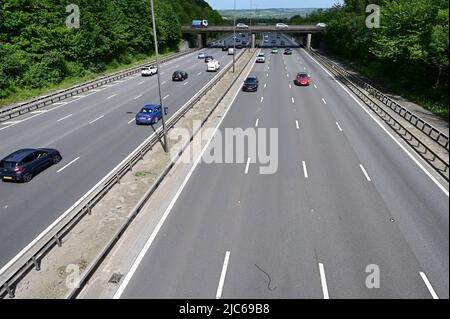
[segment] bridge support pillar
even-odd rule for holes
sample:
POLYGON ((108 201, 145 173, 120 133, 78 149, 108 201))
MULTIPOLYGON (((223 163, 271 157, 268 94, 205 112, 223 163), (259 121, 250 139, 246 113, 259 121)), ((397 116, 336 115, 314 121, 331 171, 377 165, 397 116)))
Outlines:
POLYGON ((197 35, 197 47, 202 48, 206 47, 207 45, 207 37, 205 33, 201 33, 197 35))
POLYGON ((312 35, 310 32, 308 35, 307 33, 306 42, 306 47, 308 50, 311 49, 311 39, 312 35))
POLYGON ((252 33, 251 38, 251 48, 254 49, 255 49, 256 38, 256 34, 254 33, 252 33))

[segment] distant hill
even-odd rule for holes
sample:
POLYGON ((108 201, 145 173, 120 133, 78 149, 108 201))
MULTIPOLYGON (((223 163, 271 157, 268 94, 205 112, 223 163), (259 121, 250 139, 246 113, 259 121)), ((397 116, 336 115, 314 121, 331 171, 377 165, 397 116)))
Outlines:
MULTIPOLYGON (((282 9, 274 8, 272 9, 264 9, 252 10, 246 9, 240 10, 236 10, 236 15, 237 19, 250 17, 255 18, 265 19, 269 18, 274 19, 288 19, 294 16, 298 15, 304 17, 309 15, 315 11, 316 11, 320 8, 288 8, 282 9)), ((233 19, 234 15, 234 10, 217 10, 225 20, 233 19)))

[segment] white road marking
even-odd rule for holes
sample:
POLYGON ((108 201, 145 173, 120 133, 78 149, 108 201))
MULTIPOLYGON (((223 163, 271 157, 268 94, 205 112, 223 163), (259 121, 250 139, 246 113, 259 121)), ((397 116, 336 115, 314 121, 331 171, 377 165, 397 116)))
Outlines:
POLYGON ((216 299, 220 299, 222 295, 223 287, 227 270, 228 265, 230 256, 230 251, 227 251, 225 255, 224 261, 219 281, 218 288, 216 294, 216 299))
MULTIPOLYGON (((116 291, 112 299, 119 299, 122 295, 143 259, 146 254, 171 211, 182 192, 186 186, 193 173, 203 156, 227 115, 241 90, 237 90, 227 109, 225 111, 214 130, 211 136, 203 148, 202 151, 195 161, 181 185, 178 189, 155 228, 137 257, 129 271, 123 280, 117 291, 116 291)), ((0 271, 1 275, 4 271, 4 270, 9 268, 11 264, 23 255, 23 252, 15 257, 4 266, 0 271)), ((247 78, 255 64, 255 60, 246 75, 247 78)), ((34 241, 27 246, 27 248, 36 243, 34 241)), ((101 180, 95 187, 100 184, 101 180)))
POLYGON ((58 102, 56 103, 51 104, 54 105, 64 105, 70 102, 58 102))
POLYGON ((294 97, 290 98, 292 99, 292 102, 294 105, 295 101, 294 97))
POLYGON ((160 84, 163 85, 167 83, 167 81, 164 81, 160 84))
POLYGON ((264 86, 265 89, 267 87, 267 83, 265 83, 264 86))
POLYGON ((203 73, 201 72, 200 72, 196 75, 199 76, 203 73))
POLYGON ((327 285, 325 273, 324 266, 322 263, 319 263, 319 269, 321 281, 323 294, 324 299, 329 299, 329 295, 327 285))
POLYGON ((91 124, 92 124, 104 117, 104 115, 101 116, 90 122, 88 123, 91 124))
POLYGON ((264 97, 261 97, 260 102, 262 103, 264 99, 264 97))
POLYGON ((292 84, 290 82, 289 86, 290 90, 292 88, 292 84))
POLYGON ((185 86, 186 85, 190 82, 188 81, 186 81, 183 85, 185 86))
POLYGON ((371 178, 370 177, 366 171, 363 165, 361 164, 360 163, 360 167, 366 178, 369 182, 371 182, 371 178))
POLYGON ((163 97, 163 100, 167 99, 170 95, 165 95, 167 96, 163 97))
POLYGON ((21 120, 17 121, 13 121, 3 122, 0 124, 5 125, 12 125, 22 122, 21 120))
POLYGON ((318 89, 317 88, 317 87, 314 83, 314 88, 318 89))
POLYGON ((58 173, 62 171, 75 162, 80 158, 78 157, 76 158, 63 167, 61 169, 57 170, 57 174, 58 173))
POLYGON ((328 103, 326 101, 323 97, 322 99, 323 103, 326 104, 328 103))
POLYGON ((304 67, 304 70, 306 70, 306 67, 304 67))
POLYGON ((135 100, 139 98, 142 97, 142 94, 139 95, 132 99, 135 100))
POLYGON ((64 120, 72 116, 74 114, 70 114, 66 116, 57 120, 57 122, 63 121, 64 120))
POLYGON ((266 76, 267 78, 269 75, 269 73, 267 73, 266 76))
POLYGON ((47 110, 39 110, 30 112, 32 114, 39 114, 44 113, 49 111, 47 110))
POLYGON ((341 127, 337 121, 336 124, 340 132, 341 131, 342 132, 343 131, 341 127))
MULTIPOLYGON (((393 141, 406 153, 408 157, 416 163, 421 169, 435 184, 448 198, 449 192, 418 160, 407 150, 405 146, 396 139, 384 126, 379 120, 364 107, 358 99, 354 96, 338 81, 335 82, 357 103, 366 114, 370 116, 374 121, 393 141)), ((314 58, 310 54, 305 51, 305 52, 310 58, 312 60, 331 77, 335 77, 327 70, 314 58)), ((431 168, 428 164, 424 164, 431 168)))
POLYGON ((308 178, 308 173, 306 165, 306 162, 304 161, 302 161, 302 164, 304 173, 304 177, 307 178, 308 178))
POLYGON ((106 98, 107 100, 112 98, 118 95, 116 94, 114 94, 106 98))
POLYGON ((259 121, 259 117, 256 121, 255 126, 256 127, 258 127, 259 121))
POLYGON ((142 85, 145 81, 142 81, 138 83, 138 85, 142 85))
POLYGON ((425 273, 421 272, 420 271, 420 275, 422 279, 425 283, 426 286, 433 298, 434 299, 439 299, 438 295, 437 295, 428 279, 425 273))
POLYGON ((135 118, 131 119, 130 122, 129 120, 127 124, 130 124, 135 121, 135 118))
POLYGON ((245 174, 248 174, 249 167, 251 159, 250 157, 249 157, 246 164, 245 170, 245 174))
POLYGON ((287 77, 289 77, 289 74, 287 74, 287 77))
POLYGON ((296 128, 299 129, 300 127, 299 128, 299 123, 297 119, 296 122, 296 128))

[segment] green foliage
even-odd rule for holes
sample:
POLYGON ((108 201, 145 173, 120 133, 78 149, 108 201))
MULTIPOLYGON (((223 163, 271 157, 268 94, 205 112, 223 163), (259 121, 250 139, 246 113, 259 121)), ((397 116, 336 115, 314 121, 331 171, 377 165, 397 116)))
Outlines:
MULTIPOLYGON (((56 85, 72 77, 80 77, 86 74, 96 73, 152 55, 154 47, 150 0, 73 0, 69 2, 61 0, 1 0, 0 8, 0 99, 7 98, 16 91, 22 91, 28 88, 33 90, 56 85), (65 22, 70 13, 66 13, 66 6, 70 3, 78 5, 80 10, 80 29, 71 29, 66 26, 65 22)), ((221 23, 223 18, 202 0, 154 0, 159 49, 162 53, 177 50, 181 37, 181 25, 197 18, 209 19, 211 23, 221 23)))

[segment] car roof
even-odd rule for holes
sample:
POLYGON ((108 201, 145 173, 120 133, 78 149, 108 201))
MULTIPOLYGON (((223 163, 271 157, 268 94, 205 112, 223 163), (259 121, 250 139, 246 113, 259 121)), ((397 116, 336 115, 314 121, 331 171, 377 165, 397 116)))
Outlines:
POLYGON ((159 105, 153 104, 149 104, 144 106, 143 105, 143 109, 153 109, 159 107, 159 105))
POLYGON ((257 76, 253 75, 249 75, 247 78, 247 80, 250 79, 257 79, 257 76))
POLYGON ((27 156, 37 150, 35 149, 22 149, 15 151, 16 152, 10 154, 3 159, 3 161, 16 162, 20 161, 27 156))

